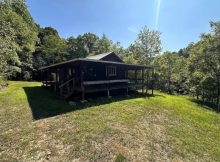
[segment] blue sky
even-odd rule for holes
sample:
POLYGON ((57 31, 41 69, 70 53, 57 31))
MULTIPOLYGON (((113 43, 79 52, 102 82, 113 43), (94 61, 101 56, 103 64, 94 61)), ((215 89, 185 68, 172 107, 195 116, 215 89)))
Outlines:
POLYGON ((100 36, 103 32, 114 42, 119 41, 125 47, 134 42, 137 36, 138 31, 145 25, 151 29, 156 29, 162 32, 161 38, 162 40, 163 51, 169 50, 172 51, 176 51, 186 46, 188 43, 198 41, 201 33, 208 32, 210 31, 209 24, 210 21, 220 21, 220 0, 26 0, 29 9, 35 21, 43 27, 50 26, 58 30, 61 37, 67 38, 71 36, 76 36, 88 32, 94 33, 100 36))

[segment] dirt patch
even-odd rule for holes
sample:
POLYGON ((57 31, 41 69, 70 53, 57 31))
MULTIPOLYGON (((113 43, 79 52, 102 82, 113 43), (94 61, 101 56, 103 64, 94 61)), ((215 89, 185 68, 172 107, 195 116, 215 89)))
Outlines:
POLYGON ((4 84, 6 85, 0 85, 0 92, 7 88, 8 86, 8 84, 4 84))
POLYGON ((106 135, 95 135, 95 136, 85 140, 79 148, 82 152, 81 156, 84 160, 95 161, 114 161, 120 155, 126 158, 127 161, 144 161, 142 162, 151 161, 181 161, 180 158, 174 158, 171 154, 171 148, 167 144, 166 131, 164 125, 167 119, 166 113, 160 112, 151 111, 136 121, 135 120, 135 125, 127 125, 120 123, 110 123, 109 126, 110 128, 115 130, 115 133, 106 135))
POLYGON ((22 156, 22 159, 26 161, 45 161, 43 162, 50 161, 65 161, 67 155, 69 154, 68 151, 70 147, 70 146, 64 144, 58 139, 55 136, 56 133, 59 133, 60 130, 52 130, 51 124, 50 120, 41 120, 34 123, 36 127, 37 131, 37 139, 31 142, 29 147, 34 151, 32 155, 26 156, 27 154, 22 156))

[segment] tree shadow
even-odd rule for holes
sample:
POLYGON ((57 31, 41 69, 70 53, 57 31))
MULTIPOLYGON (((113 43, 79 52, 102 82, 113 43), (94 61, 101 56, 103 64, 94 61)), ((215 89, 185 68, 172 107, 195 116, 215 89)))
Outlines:
MULTIPOLYGON (((162 96, 160 95, 154 95, 146 94, 144 95, 140 93, 132 93, 129 97, 120 95, 115 95, 111 98, 107 98, 106 95, 100 95, 102 94, 96 95, 91 95, 97 97, 90 98, 90 96, 86 96, 89 101, 90 102, 82 103, 78 100, 74 100, 74 103, 77 105, 71 106, 67 100, 63 100, 52 91, 49 89, 45 87, 35 86, 37 87, 23 87, 27 97, 31 111, 32 111, 33 120, 37 120, 51 117, 67 113, 69 112, 87 108, 94 106, 102 105, 118 101, 131 99, 140 97, 144 98, 148 98, 158 96, 162 96)), ((71 101, 73 100, 72 98, 71 101)))
POLYGON ((215 103, 202 101, 202 100, 191 99, 191 101, 197 104, 201 107, 209 110, 216 111, 217 113, 217 105, 215 103))

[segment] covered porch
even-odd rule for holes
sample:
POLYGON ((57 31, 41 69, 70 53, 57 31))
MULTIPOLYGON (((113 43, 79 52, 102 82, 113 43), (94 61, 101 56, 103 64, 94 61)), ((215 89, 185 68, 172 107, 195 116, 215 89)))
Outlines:
POLYGON ((80 62, 76 62, 73 64, 66 64, 50 67, 45 68, 41 71, 43 86, 50 87, 63 98, 68 98, 75 93, 80 94, 81 99, 85 101, 85 94, 90 93, 96 92, 105 91, 107 96, 110 97, 113 90, 124 89, 125 95, 129 95, 129 90, 141 90, 142 94, 152 91, 149 93, 153 94, 154 88, 154 67, 150 66, 138 65, 119 63, 105 61, 101 61, 96 62, 89 60, 84 60, 80 62), (94 78, 92 77, 88 77, 88 73, 92 73, 91 69, 96 72, 92 72, 98 76, 94 78), (116 75, 114 77, 114 68, 113 72, 109 73, 109 67, 115 67, 115 71, 116 75), (101 75, 101 77, 97 75, 101 75), (99 70, 102 69, 102 71, 99 70))

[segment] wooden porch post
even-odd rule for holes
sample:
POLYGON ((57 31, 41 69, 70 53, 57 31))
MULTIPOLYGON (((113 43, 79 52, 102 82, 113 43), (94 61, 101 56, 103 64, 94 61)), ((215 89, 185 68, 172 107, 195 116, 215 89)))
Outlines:
POLYGON ((128 86, 126 89, 126 96, 129 96, 128 91, 128 86))
MULTIPOLYGON (((107 84, 107 97, 110 98, 111 98, 110 93, 110 91, 109 86, 110 86, 108 82, 107 84)), ((108 81, 109 81, 109 71, 107 70, 109 70, 107 65, 106 68, 106 76, 108 81)))
POLYGON ((54 90, 56 93, 57 89, 57 72, 58 70, 56 68, 55 75, 55 79, 54 90))
POLYGON ((135 68, 135 85, 134 86, 137 91, 137 70, 135 68))
POLYGON ((75 72, 75 67, 72 67, 72 76, 74 79, 72 81, 72 91, 74 91, 75 85, 75 77, 76 79, 75 72))
MULTIPOLYGON (((128 91, 129 89, 128 90, 129 86, 129 82, 127 82, 126 92, 126 96, 130 96, 128 95, 128 91)), ((128 68, 126 68, 126 72, 125 77, 126 79, 130 79, 128 77, 128 68)))
POLYGON ((84 72, 83 72, 82 68, 80 68, 80 72, 81 76, 80 74, 81 80, 80 78, 81 82, 81 91, 82 93, 81 96, 83 102, 85 99, 85 89, 83 83, 84 76, 84 72))
POLYGON ((137 84, 137 70, 135 70, 135 84, 137 84))
POLYGON ((154 69, 152 69, 152 96, 154 93, 154 69))
POLYGON ((48 68, 46 71, 46 88, 48 85, 48 68))
POLYGON ((108 87, 107 93, 107 97, 110 98, 110 91, 108 87))
POLYGON ((149 81, 149 71, 147 69, 146 82, 145 86, 146 84, 145 89, 145 93, 149 94, 148 93, 149 81))
POLYGON ((43 79, 43 76, 44 72, 42 69, 40 72, 40 80, 42 83, 44 87, 43 79))

